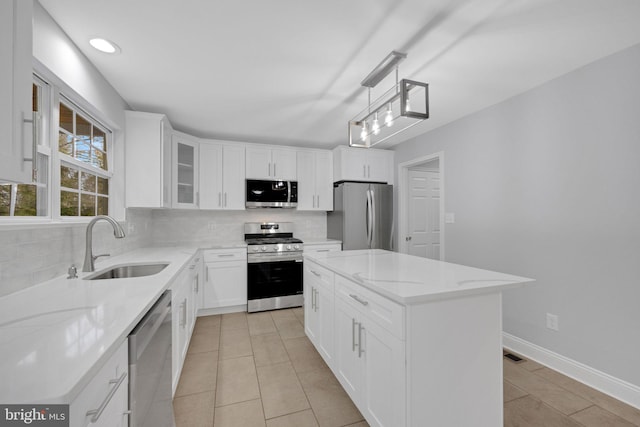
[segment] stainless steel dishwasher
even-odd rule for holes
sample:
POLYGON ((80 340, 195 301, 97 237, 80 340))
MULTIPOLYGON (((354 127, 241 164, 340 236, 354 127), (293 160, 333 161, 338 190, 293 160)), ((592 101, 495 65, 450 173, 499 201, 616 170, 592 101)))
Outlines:
POLYGON ((129 420, 129 427, 175 427, 175 422, 172 404, 172 353, 171 349, 172 327, 171 291, 167 290, 158 300, 129 335, 129 409, 131 413, 129 420))

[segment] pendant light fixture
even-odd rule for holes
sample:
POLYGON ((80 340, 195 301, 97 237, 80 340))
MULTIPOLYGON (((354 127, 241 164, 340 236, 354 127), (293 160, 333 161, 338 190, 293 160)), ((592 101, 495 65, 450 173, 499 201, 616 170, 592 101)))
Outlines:
POLYGON ((421 82, 406 79, 398 80, 399 71, 398 64, 407 57, 407 53, 392 51, 360 84, 368 89, 368 106, 349 122, 349 146, 370 148, 407 129, 421 122, 429 117, 428 92, 428 84, 421 82), (395 68, 396 77, 394 86, 372 102, 371 97, 371 90, 395 68), (379 117, 384 117, 384 126, 380 126, 379 117))

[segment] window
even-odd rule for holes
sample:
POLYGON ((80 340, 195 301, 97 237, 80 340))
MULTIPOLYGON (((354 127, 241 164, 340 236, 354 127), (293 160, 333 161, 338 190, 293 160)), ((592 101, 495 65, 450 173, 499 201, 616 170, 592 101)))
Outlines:
POLYGON ((38 152, 36 160, 37 172, 35 183, 31 184, 0 184, 0 217, 37 217, 48 216, 49 208, 48 188, 49 176, 48 170, 49 158, 47 147, 48 143, 47 138, 48 121, 50 112, 49 103, 51 89, 48 84, 36 76, 34 76, 32 95, 32 107, 38 135, 38 152))
POLYGON ((68 100, 64 99, 59 103, 58 147, 60 162, 60 216, 65 217, 107 215, 109 203, 109 180, 111 176, 108 166, 108 152, 110 132, 103 126, 68 100))
POLYGON ((38 152, 36 160, 37 174, 35 182, 31 184, 0 184, 0 221, 9 221, 13 218, 29 221, 45 218, 56 220, 109 214, 109 201, 110 181, 112 177, 110 160, 112 133, 109 129, 70 98, 62 94, 56 84, 49 84, 34 74, 32 98, 36 133, 38 140, 38 152))

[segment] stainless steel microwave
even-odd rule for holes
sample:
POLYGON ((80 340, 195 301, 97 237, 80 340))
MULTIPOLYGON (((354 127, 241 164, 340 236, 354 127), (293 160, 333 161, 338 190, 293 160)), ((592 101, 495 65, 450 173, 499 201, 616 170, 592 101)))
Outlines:
POLYGON ((267 180, 246 180, 246 193, 245 206, 248 208, 295 208, 297 205, 297 181, 267 180))

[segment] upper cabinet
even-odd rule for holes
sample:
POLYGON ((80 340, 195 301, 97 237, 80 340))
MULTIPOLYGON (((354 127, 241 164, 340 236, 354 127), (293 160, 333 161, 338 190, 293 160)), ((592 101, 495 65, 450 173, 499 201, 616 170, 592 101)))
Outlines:
POLYGON ((296 150, 284 148, 247 146, 246 151, 246 179, 279 180, 296 180, 296 150))
POLYGON ((25 183, 32 182, 32 159, 35 155, 35 146, 33 141, 32 122, 32 32, 33 0, 3 0, 0 4, 0 64, 0 122, 0 181, 5 181, 25 183))
POLYGON ((334 182, 347 181, 383 182, 384 183, 393 184, 393 168, 394 152, 387 150, 355 148, 341 146, 333 149, 334 161, 334 182))
POLYGON ((178 208, 197 208, 198 206, 198 142, 190 136, 178 132, 174 132, 173 139, 173 168, 172 172, 173 180, 173 207, 178 208))
POLYGON ((172 185, 171 175, 172 171, 172 127, 165 115, 131 111, 125 111, 126 127, 125 161, 126 167, 126 207, 171 207, 172 185))
POLYGON ((331 151, 323 151, 301 150, 297 154, 298 205, 296 210, 308 210, 329 211, 333 210, 333 156, 331 151))
POLYGON ((235 143, 224 144, 220 143, 211 143, 203 141, 200 145, 199 151, 200 202, 198 206, 202 209, 218 209, 241 210, 245 209, 245 148, 243 144, 235 143))

